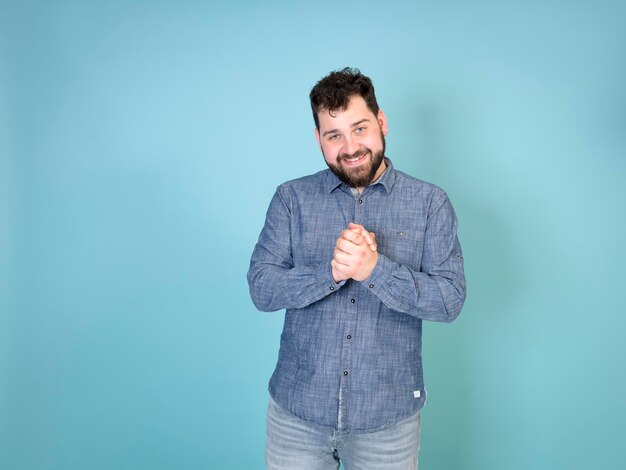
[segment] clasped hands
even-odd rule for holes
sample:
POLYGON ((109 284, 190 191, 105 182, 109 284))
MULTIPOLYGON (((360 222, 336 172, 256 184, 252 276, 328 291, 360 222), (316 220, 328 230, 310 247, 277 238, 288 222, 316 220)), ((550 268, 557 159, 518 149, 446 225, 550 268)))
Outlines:
POLYGON ((368 278, 373 270, 378 260, 377 245, 375 239, 375 234, 366 230, 362 225, 350 223, 348 229, 343 230, 336 243, 333 258, 331 261, 332 275, 335 281, 338 282, 349 279, 353 279, 357 281, 362 281, 368 278))

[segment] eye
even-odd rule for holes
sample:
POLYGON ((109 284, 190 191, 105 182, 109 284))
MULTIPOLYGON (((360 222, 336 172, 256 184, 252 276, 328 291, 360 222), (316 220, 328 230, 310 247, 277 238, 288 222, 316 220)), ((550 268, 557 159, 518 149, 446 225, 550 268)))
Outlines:
POLYGON ((328 137, 328 139, 329 141, 334 142, 338 140, 339 138, 339 134, 333 134, 328 137))
POLYGON ((365 126, 362 126, 355 128, 355 133, 358 134, 363 134, 366 130, 367 128, 365 126))

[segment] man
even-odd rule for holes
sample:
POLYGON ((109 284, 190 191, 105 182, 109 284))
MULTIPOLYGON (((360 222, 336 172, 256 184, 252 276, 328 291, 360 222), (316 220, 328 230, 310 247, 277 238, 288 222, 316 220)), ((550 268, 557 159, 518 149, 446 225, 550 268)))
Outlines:
POLYGON ((378 106, 371 80, 355 69, 346 68, 323 77, 310 92, 316 137, 329 169, 279 185, 270 204, 264 226, 254 250, 248 274, 251 296, 259 311, 286 310, 278 363, 269 385, 271 397, 267 417, 266 463, 269 469, 337 469, 340 461, 346 470, 417 468, 421 410, 426 398, 422 374, 421 347, 422 320, 452 322, 459 314, 466 296, 462 252, 457 237, 457 220, 447 196, 440 188, 397 171, 385 156, 386 116, 378 106))

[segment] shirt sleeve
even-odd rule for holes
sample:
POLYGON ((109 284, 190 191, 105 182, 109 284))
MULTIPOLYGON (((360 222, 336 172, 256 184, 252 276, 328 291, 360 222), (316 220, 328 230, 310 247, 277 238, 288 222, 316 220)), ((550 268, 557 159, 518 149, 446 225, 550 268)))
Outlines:
POLYGON ((451 322, 459 315, 466 296, 466 284, 464 274, 462 250, 457 237, 457 219, 447 195, 444 193, 431 204, 426 228, 421 266, 418 271, 395 262, 383 254, 379 254, 379 259, 369 278, 363 281, 362 285, 377 296, 389 308, 426 320, 445 322, 451 322))
POLYGON ((247 277, 252 301, 260 311, 274 311, 286 308, 303 308, 335 292, 343 286, 345 282, 336 283, 332 277, 331 258, 316 265, 296 266, 293 261, 291 235, 291 210, 280 186, 273 197, 267 212, 265 224, 253 251, 247 277))

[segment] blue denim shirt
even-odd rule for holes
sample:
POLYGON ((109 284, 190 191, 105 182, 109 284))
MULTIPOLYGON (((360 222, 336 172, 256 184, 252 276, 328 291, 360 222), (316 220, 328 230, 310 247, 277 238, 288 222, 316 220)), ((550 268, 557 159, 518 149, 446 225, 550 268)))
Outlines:
POLYGON ((440 188, 397 171, 387 158, 388 169, 379 180, 356 195, 329 170, 284 183, 278 187, 268 209, 265 224, 253 252, 248 277, 252 300, 260 311, 286 310, 277 366, 269 384, 270 394, 281 407, 304 420, 338 429, 369 431, 385 428, 411 415, 423 406, 425 398, 421 349, 422 320, 449 322, 457 317, 463 305, 466 291, 462 252, 457 237, 457 219, 447 195, 440 188), (332 277, 330 264, 336 241, 349 222, 359 223, 376 235, 379 259, 369 278, 362 282, 351 280, 335 283, 332 277))

